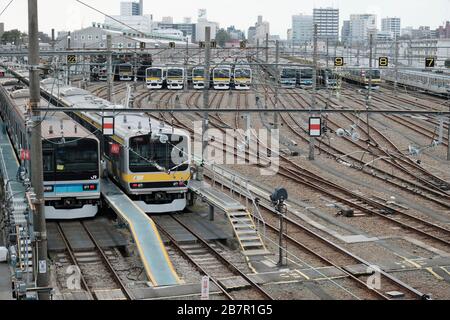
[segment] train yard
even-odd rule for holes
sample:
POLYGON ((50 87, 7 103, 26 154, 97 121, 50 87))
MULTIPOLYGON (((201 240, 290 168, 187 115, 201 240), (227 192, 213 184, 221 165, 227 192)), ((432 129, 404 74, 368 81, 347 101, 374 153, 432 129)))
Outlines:
MULTIPOLYGON (((208 280, 209 300, 401 300, 450 299, 450 163, 447 159, 449 119, 435 114, 449 112, 450 101, 440 93, 435 95, 425 90, 416 90, 408 83, 392 85, 392 74, 372 73, 367 88, 364 72, 352 70, 347 74, 323 69, 317 73, 317 91, 310 81, 306 66, 293 68, 284 66, 277 74, 258 59, 231 50, 213 57, 209 69, 183 68, 182 56, 170 58, 177 63, 163 65, 158 61, 146 70, 144 79, 120 76, 106 83, 101 75, 68 84, 52 79, 41 81, 42 103, 54 107, 103 109, 90 112, 47 112, 45 130, 59 132, 52 143, 65 144, 70 141, 59 117, 69 117, 67 126, 83 127, 83 134, 98 141, 98 173, 82 183, 85 191, 95 184, 102 195, 93 204, 99 206, 96 217, 48 221, 52 295, 55 300, 158 300, 201 299, 205 276, 208 280), (270 197, 275 187, 283 187, 289 195, 282 215, 270 197), (202 145, 205 114, 199 109, 209 109, 206 140, 208 158, 195 152, 195 143, 202 145), (309 123, 311 115, 321 119, 320 136, 311 141, 309 123), (114 117, 114 135, 102 137, 105 116, 114 117), (400 111, 405 114, 367 114, 367 110, 400 111), (268 110, 298 109, 305 113, 268 112, 268 110), (161 112, 138 113, 140 109, 153 109, 161 112), (320 114, 307 114, 311 109, 321 109, 320 114), (238 109, 237 113, 219 112, 225 109, 238 109), (424 115, 410 115, 407 111, 420 111, 424 115), (247 113, 247 109, 259 109, 260 113, 247 113), (167 160, 176 153, 179 161, 167 160), (169 112, 176 109, 185 109, 190 112, 169 112)), ((25 110, 23 98, 29 97, 27 75, 19 64, 4 61, 2 66, 11 76, 2 83, 4 102, 25 110)), ((14 138, 21 129, 4 124, 19 162, 25 138, 14 138)), ((54 205, 54 199, 46 195, 46 205, 57 212, 68 203, 54 205)), ((55 158, 55 176, 70 167, 55 158)), ((56 194, 60 182, 46 179, 45 185, 54 184, 56 194)), ((195 54, 187 60, 194 65, 202 54, 195 54)), ((10 113, 3 112, 1 121, 10 122, 10 113)), ((288 65, 293 61, 283 58, 281 63, 288 65)))

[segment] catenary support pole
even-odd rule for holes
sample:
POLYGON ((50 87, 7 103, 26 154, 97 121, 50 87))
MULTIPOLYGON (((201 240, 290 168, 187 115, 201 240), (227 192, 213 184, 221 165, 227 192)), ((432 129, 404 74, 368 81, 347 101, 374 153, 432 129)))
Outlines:
MULTIPOLYGON (((316 23, 314 26, 314 33, 313 40, 314 44, 313 61, 313 73, 312 86, 313 86, 311 98, 311 109, 316 109, 316 103, 317 75, 317 37, 318 27, 316 23)), ((309 160, 314 162, 315 158, 315 138, 310 136, 309 141, 309 160)), ((313 114, 310 115, 313 116, 313 114)))
MULTIPOLYGON (((37 276, 36 274, 37 287, 44 288, 48 287, 49 283, 49 278, 47 260, 47 238, 44 195, 43 184, 43 171, 41 121, 41 112, 33 110, 39 107, 40 101, 39 58, 38 17, 37 0, 28 0, 29 46, 29 57, 30 71, 29 75, 30 83, 30 110, 32 118, 31 125, 31 178, 32 186, 36 195, 35 211, 33 213, 33 223, 35 239, 35 257, 37 253, 37 276)), ((50 296, 48 292, 39 292, 38 296, 40 300, 49 300, 50 296)))

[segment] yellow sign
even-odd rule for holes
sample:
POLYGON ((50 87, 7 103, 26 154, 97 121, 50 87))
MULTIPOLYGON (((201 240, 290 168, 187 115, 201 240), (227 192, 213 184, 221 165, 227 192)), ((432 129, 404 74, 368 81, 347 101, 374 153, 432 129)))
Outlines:
POLYGON ((77 63, 77 59, 76 55, 68 55, 67 58, 67 63, 72 64, 73 64, 77 63))
POLYGON ((436 61, 434 57, 428 57, 427 59, 426 57, 425 67, 429 68, 433 68, 435 67, 435 63, 436 61))
POLYGON ((389 65, 389 61, 388 57, 380 57, 379 60, 379 67, 388 67, 389 65))
POLYGON ((335 67, 340 67, 344 66, 344 58, 342 57, 335 57, 334 62, 335 67))

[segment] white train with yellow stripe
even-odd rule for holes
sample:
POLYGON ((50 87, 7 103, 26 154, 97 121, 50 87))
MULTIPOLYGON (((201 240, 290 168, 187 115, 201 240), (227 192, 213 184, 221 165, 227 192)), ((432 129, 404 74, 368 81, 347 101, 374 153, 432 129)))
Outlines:
POLYGON ((250 66, 246 65, 236 65, 233 72, 234 86, 235 90, 250 90, 250 88, 252 81, 252 70, 250 66))
POLYGON ((146 69, 146 84, 148 89, 153 90, 158 90, 162 89, 164 85, 166 80, 167 68, 164 66, 153 66, 151 67, 146 69))
POLYGON ((184 88, 185 80, 185 68, 176 66, 171 66, 167 68, 166 82, 168 90, 181 90, 184 88))
MULTIPOLYGON (((61 105, 77 108, 103 108, 120 110, 120 114, 112 112, 103 116, 115 116, 115 132, 113 136, 102 138, 102 115, 95 112, 82 112, 74 114, 74 118, 86 128, 95 133, 103 140, 102 150, 108 176, 143 210, 148 213, 160 213, 175 212, 184 210, 187 204, 188 184, 191 178, 190 155, 190 137, 188 133, 163 123, 144 114, 128 113, 120 106, 115 106, 103 99, 99 98, 84 90, 72 87, 61 87, 57 97, 61 105)), ((44 85, 42 89, 50 95, 50 89, 44 85)))

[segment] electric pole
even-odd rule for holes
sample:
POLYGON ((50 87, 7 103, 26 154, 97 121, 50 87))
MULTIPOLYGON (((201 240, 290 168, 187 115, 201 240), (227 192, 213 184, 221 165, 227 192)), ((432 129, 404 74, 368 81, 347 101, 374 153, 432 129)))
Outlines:
MULTIPOLYGON (((314 44, 313 59, 313 76, 312 83, 313 89, 312 87, 311 107, 312 109, 316 109, 316 100, 317 78, 317 41, 318 25, 314 23, 314 36, 313 40, 314 44)), ((309 141, 309 160, 314 162, 315 158, 315 138, 310 136, 309 141)))
MULTIPOLYGON (((204 78, 205 84, 204 86, 203 105, 205 109, 209 109, 209 100, 210 78, 210 70, 211 48, 211 27, 205 27, 205 59, 204 78)), ((203 121, 202 142, 202 161, 205 162, 205 155, 208 144, 207 133, 209 126, 209 113, 205 112, 203 121)))
POLYGON ((398 84, 398 64, 399 52, 399 48, 398 39, 396 35, 395 38, 395 77, 394 90, 395 94, 397 94, 398 84))
MULTIPOLYGON (((31 135, 30 139, 31 143, 31 178, 32 186, 36 195, 35 209, 33 213, 33 227, 35 243, 35 254, 37 265, 37 272, 36 279, 38 288, 47 288, 49 285, 49 279, 47 261, 47 237, 43 183, 43 171, 41 121, 41 113, 33 110, 39 107, 40 102, 40 98, 39 59, 38 19, 37 0, 28 0, 29 46, 29 54, 28 58, 30 67, 29 77, 30 91, 30 100, 29 111, 31 114, 31 135)), ((38 292, 39 300, 49 300, 50 296, 48 292, 38 292)))
POLYGON ((266 33, 266 54, 265 61, 267 65, 269 62, 269 35, 270 34, 266 33))
MULTIPOLYGON (((275 109, 279 108, 278 107, 279 101, 279 73, 278 71, 275 87, 275 109)), ((277 39, 276 44, 276 62, 275 60, 277 71, 279 68, 279 42, 277 39)), ((278 129, 278 127, 279 117, 277 112, 275 112, 274 115, 274 129, 278 129)))
MULTIPOLYGON (((368 91, 366 99, 366 107, 367 111, 369 111, 370 107, 371 94, 372 86, 372 75, 373 69, 372 71, 373 61, 373 34, 370 34, 369 39, 369 48, 370 46, 369 53, 369 78, 368 91)), ((369 124, 370 117, 369 113, 367 113, 367 117, 366 119, 367 125, 368 145, 370 142, 370 122, 369 124)))
POLYGON ((108 92, 107 90, 108 97, 108 101, 112 102, 113 88, 113 81, 114 81, 112 61, 112 39, 111 35, 107 35, 107 52, 108 50, 107 59, 107 80, 108 92))

